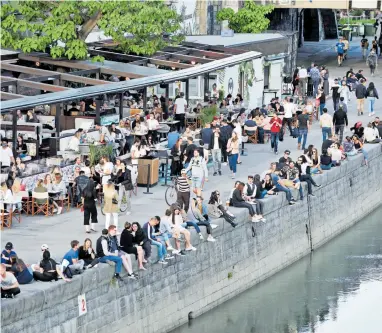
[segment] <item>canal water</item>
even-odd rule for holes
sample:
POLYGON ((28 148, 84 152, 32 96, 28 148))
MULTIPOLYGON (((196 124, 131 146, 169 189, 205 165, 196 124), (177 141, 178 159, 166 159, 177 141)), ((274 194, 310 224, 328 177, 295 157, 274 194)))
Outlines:
POLYGON ((382 207, 348 230, 311 254, 272 277, 232 299, 175 330, 171 333, 295 333, 299 332, 324 333, 382 333, 382 207))

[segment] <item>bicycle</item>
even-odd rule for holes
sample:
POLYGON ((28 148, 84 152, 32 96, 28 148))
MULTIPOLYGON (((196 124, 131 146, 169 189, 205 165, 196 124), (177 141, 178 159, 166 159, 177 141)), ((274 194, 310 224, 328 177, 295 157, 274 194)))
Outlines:
POLYGON ((177 201, 177 191, 178 193, 177 186, 177 176, 171 176, 171 180, 172 184, 168 185, 168 186, 165 192, 165 200, 168 206, 170 206, 177 201))

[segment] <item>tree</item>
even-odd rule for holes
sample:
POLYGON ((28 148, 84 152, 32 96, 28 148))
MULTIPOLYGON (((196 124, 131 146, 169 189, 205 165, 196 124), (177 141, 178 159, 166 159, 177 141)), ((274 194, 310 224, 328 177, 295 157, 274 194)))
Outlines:
POLYGON ((272 5, 256 5, 253 0, 245 0, 243 8, 240 8, 237 13, 231 8, 225 8, 221 10, 217 13, 217 20, 221 22, 221 21, 228 20, 229 24, 229 28, 238 33, 258 33, 263 31, 267 29, 269 25, 270 21, 266 16, 268 14, 272 12, 274 8, 272 5))
POLYGON ((19 49, 26 53, 37 51, 48 52, 53 58, 66 57, 70 59, 84 59, 88 57, 87 46, 85 42, 86 38, 96 26, 115 41, 119 43, 118 49, 126 53, 151 55, 160 49, 168 45, 177 44, 183 40, 183 36, 179 34, 180 28, 180 18, 176 11, 172 10, 161 0, 151 0, 107 1, 103 0, 87 1, 27 1, 9 2, 1 6, 1 46, 6 48, 19 49))

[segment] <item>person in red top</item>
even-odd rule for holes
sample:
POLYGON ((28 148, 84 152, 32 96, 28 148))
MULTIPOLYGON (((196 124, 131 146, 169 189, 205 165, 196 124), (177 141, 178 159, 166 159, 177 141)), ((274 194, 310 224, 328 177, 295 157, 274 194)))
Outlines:
POLYGON ((282 120, 278 117, 276 112, 270 121, 271 129, 271 149, 273 153, 273 150, 275 154, 278 154, 278 147, 279 133, 282 128, 282 120))

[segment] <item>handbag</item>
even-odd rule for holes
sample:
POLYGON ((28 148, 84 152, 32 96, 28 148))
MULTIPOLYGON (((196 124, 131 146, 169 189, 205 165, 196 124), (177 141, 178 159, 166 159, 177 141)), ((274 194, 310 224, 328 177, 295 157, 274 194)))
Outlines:
POLYGON ((118 205, 116 204, 118 204, 118 200, 114 198, 112 200, 112 204, 118 205))

